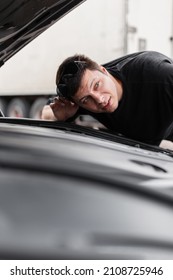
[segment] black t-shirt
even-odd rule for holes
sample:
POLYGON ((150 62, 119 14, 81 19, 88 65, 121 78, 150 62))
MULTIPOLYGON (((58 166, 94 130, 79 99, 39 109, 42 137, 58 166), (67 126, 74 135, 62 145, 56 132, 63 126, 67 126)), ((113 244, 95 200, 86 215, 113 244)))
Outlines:
POLYGON ((118 108, 112 113, 92 113, 80 108, 78 113, 88 113, 103 124, 108 128, 129 138, 152 144, 159 144, 161 140, 167 137, 169 127, 173 122, 173 61, 169 58, 157 52, 151 51, 145 51, 127 55, 110 62, 103 65, 114 77, 122 81, 123 89, 123 97, 119 104, 118 108))

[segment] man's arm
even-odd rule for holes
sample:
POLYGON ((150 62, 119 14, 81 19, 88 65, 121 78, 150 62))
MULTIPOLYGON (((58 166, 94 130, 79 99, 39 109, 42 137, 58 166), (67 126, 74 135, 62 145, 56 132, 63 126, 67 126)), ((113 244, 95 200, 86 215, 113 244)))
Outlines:
POLYGON ((160 147, 166 149, 173 150, 173 142, 168 140, 162 140, 159 146, 160 147))
POLYGON ((52 121, 56 121, 57 120, 50 106, 51 105, 45 105, 42 110, 41 115, 41 119, 46 120, 52 121))

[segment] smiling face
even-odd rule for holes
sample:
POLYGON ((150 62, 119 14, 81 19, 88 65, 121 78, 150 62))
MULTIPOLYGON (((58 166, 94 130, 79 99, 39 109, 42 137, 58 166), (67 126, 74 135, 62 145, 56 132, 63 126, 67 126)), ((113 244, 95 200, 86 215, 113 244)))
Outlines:
POLYGON ((97 113, 111 113, 117 109, 119 101, 122 97, 122 85, 120 81, 115 79, 104 67, 100 66, 100 70, 92 70, 86 69, 82 78, 80 86, 77 92, 73 97, 74 102, 80 106, 92 112, 97 113))

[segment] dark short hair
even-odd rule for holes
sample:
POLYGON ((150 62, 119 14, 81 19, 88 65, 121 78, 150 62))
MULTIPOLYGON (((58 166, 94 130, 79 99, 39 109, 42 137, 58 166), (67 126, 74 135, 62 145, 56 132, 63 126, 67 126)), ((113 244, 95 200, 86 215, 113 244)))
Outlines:
POLYGON ((75 95, 75 94, 78 90, 80 86, 82 78, 86 69, 93 70, 100 70, 99 64, 92 60, 88 57, 84 55, 76 54, 76 55, 69 57, 62 62, 58 69, 56 77, 57 94, 62 97, 69 99, 71 99, 71 97, 75 95))

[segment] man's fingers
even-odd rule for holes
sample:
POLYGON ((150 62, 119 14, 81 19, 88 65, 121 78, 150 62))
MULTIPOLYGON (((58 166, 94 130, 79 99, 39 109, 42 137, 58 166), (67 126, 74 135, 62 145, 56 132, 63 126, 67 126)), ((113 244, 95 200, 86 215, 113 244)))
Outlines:
POLYGON ((61 100, 57 100, 52 103, 50 103, 50 106, 53 110, 53 108, 57 108, 60 107, 58 108, 63 107, 65 106, 64 102, 61 101, 61 100))
POLYGON ((74 106, 78 107, 78 105, 71 101, 64 98, 56 98, 55 97, 54 102, 50 103, 50 107, 53 109, 54 108, 60 108, 66 106, 68 109, 68 106, 72 107, 76 107, 74 106))

